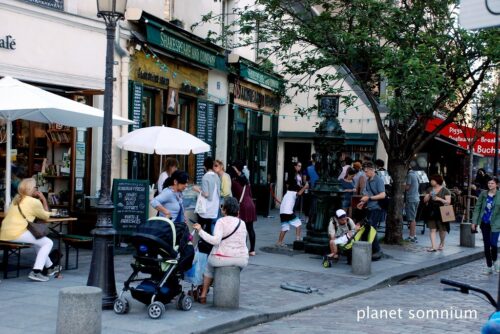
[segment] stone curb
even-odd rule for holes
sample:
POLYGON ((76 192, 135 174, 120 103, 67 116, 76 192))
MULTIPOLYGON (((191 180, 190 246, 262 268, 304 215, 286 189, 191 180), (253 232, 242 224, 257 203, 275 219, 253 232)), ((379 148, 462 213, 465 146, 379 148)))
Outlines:
POLYGON ((433 274, 483 258, 484 254, 482 248, 476 247, 478 249, 471 249, 465 254, 453 254, 445 258, 414 265, 413 270, 395 269, 387 272, 381 277, 376 277, 370 278, 350 289, 345 289, 341 292, 329 294, 324 301, 312 302, 304 302, 303 305, 297 306, 284 311, 274 312, 265 312, 254 315, 247 316, 208 328, 198 331, 191 332, 194 334, 218 334, 231 333, 260 324, 276 320, 297 313, 305 311, 351 297, 383 287, 393 285, 410 278, 421 278, 433 274))

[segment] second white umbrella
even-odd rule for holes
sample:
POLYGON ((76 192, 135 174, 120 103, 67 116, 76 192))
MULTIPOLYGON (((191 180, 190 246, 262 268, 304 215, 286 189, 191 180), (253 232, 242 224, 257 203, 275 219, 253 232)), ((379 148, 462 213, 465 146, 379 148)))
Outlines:
POLYGON ((191 153, 196 154, 210 151, 210 146, 198 138, 184 131, 174 128, 162 126, 152 126, 138 129, 128 133, 117 140, 117 146, 122 149, 134 152, 151 154, 155 153, 161 155, 187 155, 191 153))

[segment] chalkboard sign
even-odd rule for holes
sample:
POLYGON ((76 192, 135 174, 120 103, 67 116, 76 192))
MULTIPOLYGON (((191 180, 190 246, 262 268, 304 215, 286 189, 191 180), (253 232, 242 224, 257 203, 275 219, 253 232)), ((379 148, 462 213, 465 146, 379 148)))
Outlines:
POLYGON ((119 179, 113 179, 113 201, 114 205, 113 224, 119 234, 130 234, 136 231, 136 226, 148 219, 149 205, 149 180, 119 179))
POLYGON ((142 119, 142 107, 143 87, 142 83, 133 81, 129 81, 129 118, 135 123, 129 126, 129 132, 140 128, 142 119))
MULTIPOLYGON (((198 100, 197 105, 197 129, 196 136, 203 141, 208 144, 213 148, 214 135, 215 125, 215 105, 212 103, 206 101, 198 100)), ((204 174, 203 162, 206 156, 212 156, 211 151, 204 154, 196 154, 196 183, 201 183, 201 180, 204 174)))

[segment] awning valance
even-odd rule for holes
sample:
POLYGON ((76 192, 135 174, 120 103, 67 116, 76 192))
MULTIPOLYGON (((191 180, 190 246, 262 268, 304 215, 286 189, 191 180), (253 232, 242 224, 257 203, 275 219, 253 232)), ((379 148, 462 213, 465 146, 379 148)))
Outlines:
MULTIPOLYGON (((476 135, 476 130, 469 127, 459 125, 455 123, 451 123, 443 128, 438 134, 451 139, 457 143, 457 145, 466 150, 468 150, 469 141, 476 135)), ((474 153, 488 157, 493 157, 495 154, 495 132, 482 132, 481 135, 474 145, 474 153)), ((430 132, 432 131, 443 122, 441 119, 435 118, 428 121, 426 125, 426 131, 430 132)))

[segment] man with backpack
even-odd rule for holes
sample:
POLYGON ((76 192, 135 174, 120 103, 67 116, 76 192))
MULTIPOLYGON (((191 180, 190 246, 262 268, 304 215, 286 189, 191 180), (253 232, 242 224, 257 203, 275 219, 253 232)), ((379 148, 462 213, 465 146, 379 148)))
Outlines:
POLYGON ((347 214, 344 210, 340 209, 335 212, 335 216, 331 218, 329 223, 328 232, 330 240, 329 245, 331 253, 327 255, 327 258, 335 260, 339 258, 339 247, 341 248, 348 243, 353 236, 355 232, 355 226, 354 222, 351 218, 347 217, 347 214))

